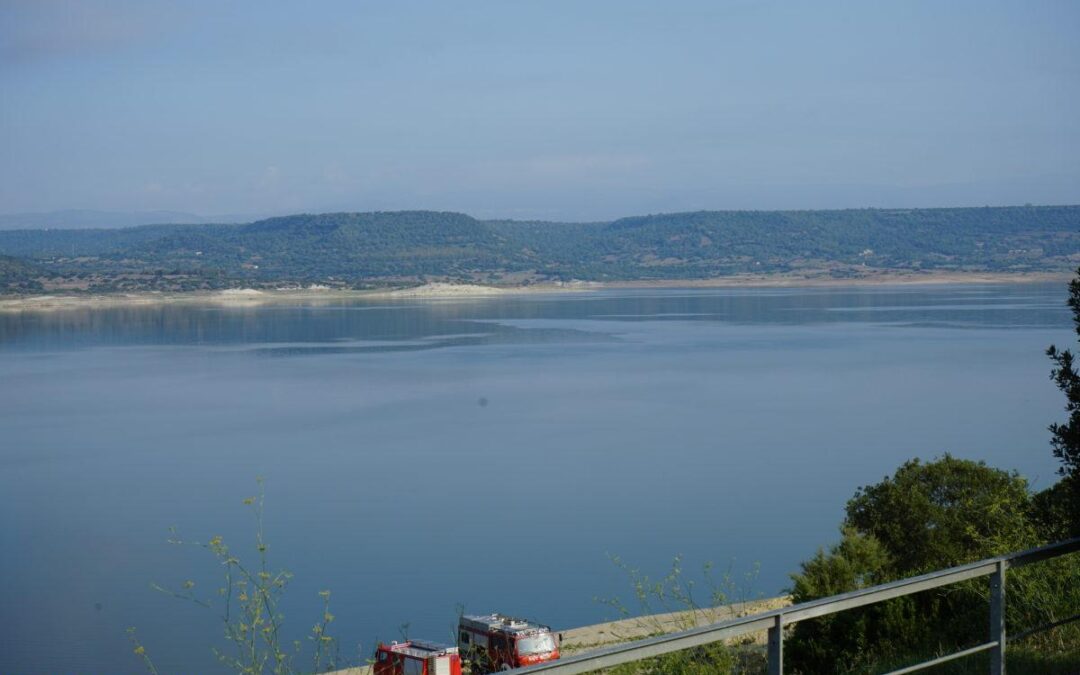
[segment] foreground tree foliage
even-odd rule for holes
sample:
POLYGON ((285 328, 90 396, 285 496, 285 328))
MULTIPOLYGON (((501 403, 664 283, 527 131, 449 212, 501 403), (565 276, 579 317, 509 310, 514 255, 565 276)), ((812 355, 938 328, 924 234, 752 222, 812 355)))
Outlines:
POLYGON ((957 459, 946 454, 942 459, 925 464, 916 459, 902 465, 893 477, 860 489, 847 505, 847 524, 858 532, 875 537, 891 555, 893 567, 910 576, 1035 545, 1038 537, 1027 516, 1030 498, 1026 480, 1017 474, 988 467, 984 463, 957 459))
MULTIPOLYGON (((1038 545, 1044 533, 1036 517, 1026 480, 1019 475, 947 455, 933 462, 909 461, 882 482, 860 489, 847 505, 841 541, 802 564, 801 571, 793 576, 793 600, 797 603, 883 583, 1038 545)), ((871 672, 882 663, 901 664, 984 642, 988 631, 988 582, 983 578, 797 624, 785 647, 792 665, 798 673, 836 672, 839 664, 853 672, 871 672)), ((1070 557, 1010 571, 1007 610, 1010 630, 1023 630, 1070 616, 1080 604, 1080 564, 1070 557)), ((1061 648, 1067 636, 1061 630, 1033 638, 1050 651, 1061 648)))
MULTIPOLYGON (((1069 416, 1066 422, 1051 424, 1049 428, 1054 456, 1061 461, 1060 474, 1065 478, 1044 496, 1041 505, 1046 526, 1059 528, 1058 533, 1063 534, 1080 535, 1080 373, 1077 369, 1075 355, 1068 349, 1060 350, 1055 346, 1050 346, 1046 352, 1055 365, 1050 376, 1066 397, 1066 411, 1069 416)), ((1072 311, 1075 330, 1080 339, 1080 268, 1076 276, 1070 283, 1068 305, 1072 311)))

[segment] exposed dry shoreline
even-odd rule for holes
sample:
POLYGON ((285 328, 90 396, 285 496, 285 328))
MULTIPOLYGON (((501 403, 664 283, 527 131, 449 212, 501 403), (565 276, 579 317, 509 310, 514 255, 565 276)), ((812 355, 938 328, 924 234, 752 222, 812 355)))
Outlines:
POLYGON ((435 283, 417 287, 367 291, 328 289, 321 287, 269 290, 239 289, 211 292, 151 292, 69 295, 22 295, 0 296, 0 312, 53 311, 71 309, 107 308, 183 304, 241 307, 269 304, 325 304, 364 299, 461 299, 516 294, 556 293, 617 289, 848 287, 919 284, 924 285, 1065 282, 1072 277, 1067 273, 1040 273, 878 272, 855 278, 838 279, 823 275, 736 275, 709 279, 600 282, 579 281, 511 286, 488 286, 469 284, 435 283))

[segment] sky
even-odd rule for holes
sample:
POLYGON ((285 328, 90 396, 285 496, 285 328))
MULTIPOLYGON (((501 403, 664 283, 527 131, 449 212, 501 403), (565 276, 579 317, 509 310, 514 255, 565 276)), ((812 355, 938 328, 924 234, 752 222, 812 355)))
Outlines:
POLYGON ((81 209, 269 215, 301 212, 430 209, 461 211, 483 218, 601 220, 635 214, 695 210, 1080 204, 1080 4, 1074 0, 838 2, 571 0, 223 2, 0 0, 0 213, 81 209))

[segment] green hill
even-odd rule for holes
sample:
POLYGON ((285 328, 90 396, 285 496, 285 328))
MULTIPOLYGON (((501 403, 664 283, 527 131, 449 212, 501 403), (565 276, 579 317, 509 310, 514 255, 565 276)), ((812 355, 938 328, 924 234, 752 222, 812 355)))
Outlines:
POLYGON ((489 280, 501 278, 610 280, 703 278, 750 272, 769 273, 814 270, 842 277, 864 268, 888 270, 911 269, 999 272, 1070 271, 1080 262, 1080 206, 986 208, 804 211, 710 211, 630 217, 607 223, 555 223, 478 220, 460 213, 422 211, 310 214, 274 218, 243 225, 157 225, 105 230, 0 230, 0 253, 28 260, 48 275, 144 276, 165 274, 227 282, 333 282, 349 284, 396 282, 426 278, 489 280))

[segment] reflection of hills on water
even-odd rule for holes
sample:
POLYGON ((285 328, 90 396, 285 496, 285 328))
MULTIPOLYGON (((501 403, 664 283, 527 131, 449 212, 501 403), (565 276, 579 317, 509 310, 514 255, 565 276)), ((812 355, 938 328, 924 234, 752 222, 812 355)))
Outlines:
POLYGON ((1067 319, 1062 285, 1044 285, 938 288, 667 290, 582 292, 571 295, 509 296, 453 301, 358 301, 316 306, 206 307, 185 304, 0 314, 0 344, 45 349, 117 343, 148 345, 260 345, 279 354, 331 351, 415 350, 474 344, 609 340, 615 324, 665 321, 714 322, 736 325, 838 323, 882 323, 923 327, 936 326, 982 328, 1055 327, 1067 319), (515 323, 527 320, 545 321, 549 323, 515 323), (589 325, 570 325, 583 319, 589 325))

